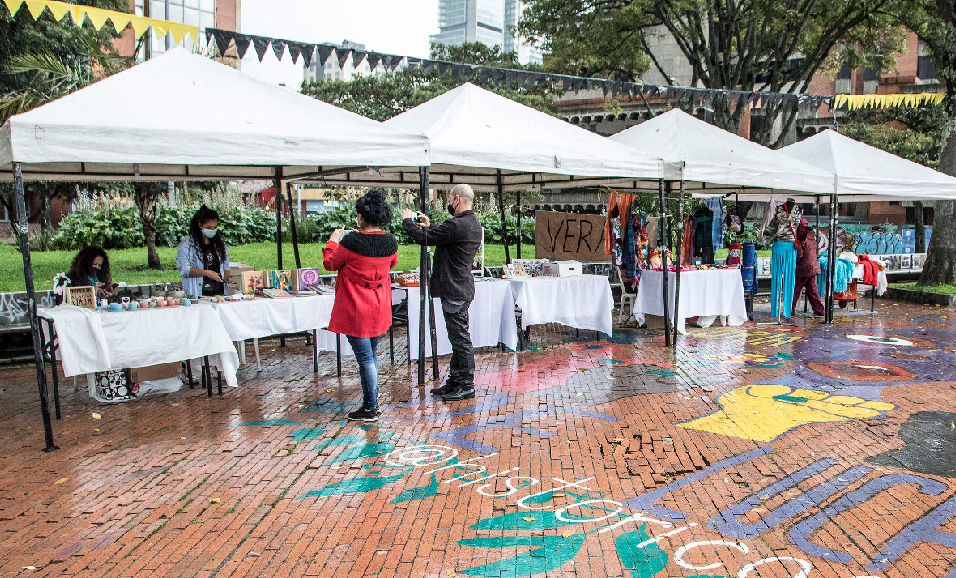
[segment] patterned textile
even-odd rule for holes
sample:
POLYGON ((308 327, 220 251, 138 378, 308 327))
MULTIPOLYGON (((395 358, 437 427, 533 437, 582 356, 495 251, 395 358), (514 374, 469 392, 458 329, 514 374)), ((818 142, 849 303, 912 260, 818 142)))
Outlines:
POLYGON ((793 243, 782 241, 776 241, 772 247, 771 268, 771 316, 776 317, 778 313, 778 304, 781 292, 783 292, 784 308, 782 313, 784 317, 788 318, 792 317, 793 292, 795 286, 796 250, 793 243))
POLYGON ((723 201, 722 197, 712 197, 705 200, 705 204, 713 213, 712 242, 712 246, 714 250, 722 248, 724 243, 723 239, 724 235, 723 228, 724 216, 723 205, 723 201))

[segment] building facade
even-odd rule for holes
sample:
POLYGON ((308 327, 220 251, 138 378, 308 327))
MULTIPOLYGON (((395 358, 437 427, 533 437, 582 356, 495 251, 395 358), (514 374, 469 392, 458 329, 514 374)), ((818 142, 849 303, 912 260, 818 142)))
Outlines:
POLYGON ((468 42, 478 42, 491 46, 498 46, 507 52, 516 52, 519 62, 541 64, 541 53, 537 49, 520 41, 512 32, 521 15, 524 3, 520 0, 439 0, 438 17, 439 32, 430 37, 431 44, 458 45, 468 42))
MULTIPOLYGON (((198 47, 205 47, 205 29, 209 27, 240 32, 241 14, 241 0, 130 0, 130 7, 136 15, 188 24, 199 28, 198 47)), ((132 55, 135 50, 139 50, 137 56, 139 60, 146 60, 164 53, 175 46, 170 35, 160 38, 150 29, 143 42, 138 42, 131 28, 128 28, 115 43, 117 49, 121 54, 132 55)), ((221 61, 239 69, 239 61, 232 47, 228 56, 221 61)), ((188 40, 184 39, 178 46, 184 46, 188 40)))
MULTIPOLYGON (((304 69, 303 82, 310 82, 325 80, 336 80, 349 81, 360 76, 381 76, 387 73, 387 68, 379 64, 372 70, 368 61, 364 58, 358 63, 354 62, 352 55, 347 56, 344 62, 340 62, 333 53, 323 65, 317 58, 313 59, 309 66, 302 65, 304 69)), ((344 39, 340 47, 352 49, 363 52, 367 51, 365 45, 344 39)))

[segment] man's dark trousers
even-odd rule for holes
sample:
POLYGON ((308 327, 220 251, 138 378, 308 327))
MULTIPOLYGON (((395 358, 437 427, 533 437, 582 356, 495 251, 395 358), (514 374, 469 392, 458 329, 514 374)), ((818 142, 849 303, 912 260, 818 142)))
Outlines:
POLYGON ((470 301, 465 301, 457 311, 449 312, 443 305, 442 310, 450 343, 453 351, 450 362, 449 381, 466 388, 472 388, 474 383, 474 374, 475 366, 473 348, 469 331, 469 314, 470 301))

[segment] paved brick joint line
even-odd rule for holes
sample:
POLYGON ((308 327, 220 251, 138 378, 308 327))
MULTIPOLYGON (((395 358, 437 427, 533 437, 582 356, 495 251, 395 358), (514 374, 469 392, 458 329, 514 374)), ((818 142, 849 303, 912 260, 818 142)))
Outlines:
POLYGON ((694 328, 669 349, 658 332, 624 326, 602 339, 561 326, 534 327, 529 352, 479 351, 476 398, 446 405, 415 385, 416 369, 404 361, 404 334, 396 333, 396 363, 390 365, 387 341, 380 352, 382 420, 359 425, 344 418, 362 399, 357 370, 346 358, 343 377, 335 377, 335 355, 321 354, 318 374, 312 372, 311 349, 300 339, 262 342, 263 368, 242 367, 239 388, 209 399, 197 388, 116 405, 98 404, 70 379, 61 380, 64 418, 54 424, 59 451, 45 454, 32 367, 0 367, 0 576, 391 576, 784 577, 956 577, 956 311, 880 300, 876 314, 841 311, 832 327, 801 318, 796 326, 694 328))

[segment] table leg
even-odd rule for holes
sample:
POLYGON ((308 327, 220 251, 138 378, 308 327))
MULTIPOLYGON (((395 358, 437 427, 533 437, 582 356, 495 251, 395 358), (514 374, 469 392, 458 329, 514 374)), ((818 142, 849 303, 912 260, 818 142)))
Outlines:
MULTIPOLYGON (((52 368, 52 374, 54 401, 55 415, 56 419, 61 419, 61 412, 58 385, 56 347, 56 336, 52 320, 48 320, 50 337, 48 345, 49 349, 52 368)), ((43 338, 43 325, 41 321, 40 325, 41 333, 41 338, 43 338)))
POLYGON ((259 347, 259 341, 257 337, 253 339, 254 350, 256 358, 257 366, 257 370, 261 371, 261 363, 259 347))
POLYGON ((317 329, 312 330, 313 360, 314 373, 318 373, 318 357, 317 334, 317 329))
POLYGON ((222 397, 222 376, 221 371, 217 370, 217 383, 218 395, 222 397))
POLYGON ((191 364, 191 360, 186 360, 185 363, 188 381, 190 389, 194 389, 194 381, 192 373, 191 364))
POLYGON ((208 356, 204 356, 204 372, 206 377, 206 381, 207 397, 212 397, 212 383, 210 366, 208 356))

